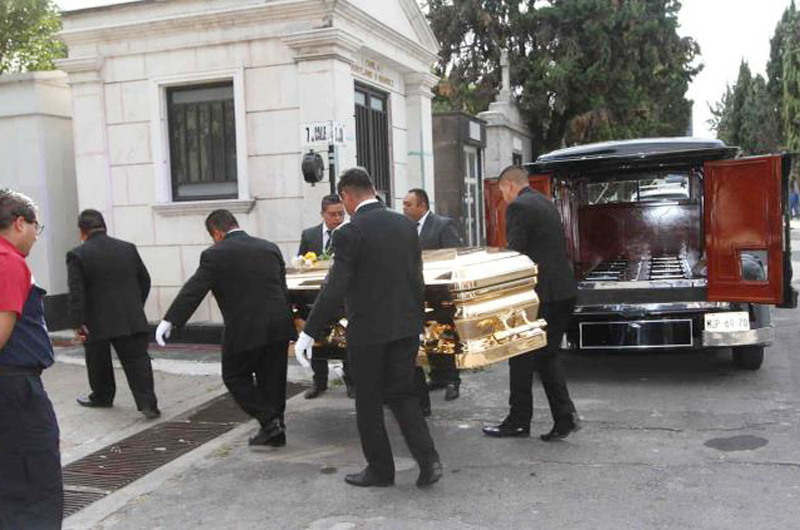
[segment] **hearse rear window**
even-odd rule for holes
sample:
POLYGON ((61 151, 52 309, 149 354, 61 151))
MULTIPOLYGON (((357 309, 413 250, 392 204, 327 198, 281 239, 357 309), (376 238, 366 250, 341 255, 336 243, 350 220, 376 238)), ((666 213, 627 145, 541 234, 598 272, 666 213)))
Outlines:
POLYGON ((644 202, 683 201, 690 199, 689 178, 687 173, 671 173, 669 174, 640 176, 634 179, 619 179, 600 182, 588 182, 587 187, 588 204, 593 205, 598 204, 644 202))

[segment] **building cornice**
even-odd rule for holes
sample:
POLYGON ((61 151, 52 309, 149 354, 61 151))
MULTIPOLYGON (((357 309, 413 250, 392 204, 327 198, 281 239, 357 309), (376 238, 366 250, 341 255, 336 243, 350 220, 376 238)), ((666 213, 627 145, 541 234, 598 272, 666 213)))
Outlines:
POLYGON ((69 74, 69 83, 73 84, 95 82, 101 81, 100 72, 105 59, 101 56, 81 56, 71 58, 59 59, 54 62, 57 68, 69 74))
POLYGON ((351 64, 356 63, 356 55, 363 45, 362 41, 344 30, 333 27, 325 28, 299 32, 284 36, 281 40, 295 51, 295 60, 298 61, 331 58, 336 58, 351 64))
POLYGON ((441 49, 440 45, 428 23, 425 16, 416 0, 400 0, 401 7, 408 18, 418 37, 425 41, 425 45, 436 52, 437 56, 441 49))
POLYGON ((433 99, 432 89, 439 81, 439 77, 431 73, 423 72, 413 72, 405 76, 406 96, 413 96, 417 95, 433 99))
POLYGON ((519 134, 530 138, 532 135, 529 129, 523 125, 512 122, 507 116, 500 112, 495 110, 488 110, 477 114, 478 118, 486 122, 486 127, 489 128, 501 127, 509 129, 519 134))
POLYGON ((135 21, 97 26, 89 28, 65 29, 58 33, 58 37, 69 46, 95 43, 99 41, 118 41, 124 39, 140 38, 144 35, 151 37, 171 35, 181 31, 197 31, 198 26, 213 24, 226 26, 251 25, 263 22, 274 22, 284 20, 295 20, 299 18, 318 18, 321 25, 330 11, 329 7, 317 0, 283 0, 269 2, 264 4, 209 10, 191 13, 139 19, 135 21))
POLYGON ((412 40, 385 24, 377 20, 362 10, 345 0, 339 0, 334 9, 334 17, 339 16, 363 31, 369 33, 377 32, 389 43, 405 51, 410 55, 430 66, 435 64, 439 59, 437 46, 434 51, 412 40))

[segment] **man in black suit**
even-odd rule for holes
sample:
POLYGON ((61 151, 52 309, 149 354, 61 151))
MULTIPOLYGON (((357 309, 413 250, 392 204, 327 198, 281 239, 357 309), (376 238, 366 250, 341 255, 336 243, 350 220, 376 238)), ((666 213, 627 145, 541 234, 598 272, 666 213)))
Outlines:
MULTIPOLYGON (((345 210, 338 195, 328 195, 323 198, 321 204, 321 215, 323 222, 318 225, 308 228, 302 232, 298 255, 302 256, 309 252, 313 252, 318 255, 326 253, 330 254, 333 231, 345 221, 345 210)), ((311 365, 313 372, 313 386, 306 391, 304 395, 305 399, 314 399, 327 389, 328 377, 328 360, 320 358, 311 360, 311 365)), ((347 389, 347 395, 352 398, 355 394, 355 389, 351 382, 348 372, 348 363, 346 358, 343 362, 344 379, 347 389)))
POLYGON ((414 370, 423 324, 424 284, 418 238, 414 225, 401 215, 387 209, 376 200, 372 180, 364 168, 353 168, 343 172, 337 189, 352 220, 333 233, 334 262, 295 348, 298 361, 307 366, 314 339, 321 336, 324 326, 335 317, 343 301, 348 322, 346 338, 357 387, 356 400, 357 424, 364 454, 369 465, 361 472, 345 476, 346 482, 359 487, 394 485, 394 461, 384 422, 383 404, 387 403, 394 413, 406 442, 421 471, 416 484, 423 488, 441 479, 441 465, 415 393, 414 370))
POLYGON ((236 219, 228 210, 220 209, 210 213, 205 222, 206 228, 215 244, 201 253, 199 268, 183 287, 156 330, 156 341, 163 345, 173 327, 183 327, 210 290, 213 294, 223 315, 224 331, 222 354, 222 379, 235 400, 243 410, 259 421, 261 429, 249 442, 251 447, 279 447, 286 444, 284 416, 286 395, 287 357, 288 344, 295 336, 288 300, 284 262, 280 250, 274 243, 250 236, 240 228, 236 219))
POLYGON ((150 277, 134 244, 107 236, 104 218, 98 210, 86 209, 79 215, 78 224, 82 244, 67 253, 70 317, 78 335, 84 342, 86 364, 91 394, 77 399, 80 405, 88 407, 112 407, 116 389, 110 349, 112 344, 121 363, 139 411, 151 420, 160 416, 155 393, 151 361, 147 351, 148 341, 148 324, 143 307, 150 290, 150 277))
MULTIPOLYGON (((416 225, 422 250, 453 248, 461 246, 461 242, 455 222, 448 217, 437 215, 430 211, 429 198, 426 191, 420 188, 410 189, 403 201, 403 212, 416 225)), ((445 400, 450 401, 459 398, 460 380, 459 372, 455 365, 455 360, 452 355, 440 354, 429 354, 428 359, 430 366, 430 380, 426 386, 424 369, 417 367, 417 383, 421 398, 421 403, 425 416, 430 414, 430 398, 427 390, 445 388, 445 400)))
POLYGON ((546 320, 547 345, 544 349, 525 353, 509 359, 510 373, 510 414, 499 425, 483 428, 484 434, 495 437, 528 436, 533 412, 532 383, 534 370, 539 373, 555 424, 550 432, 539 437, 545 441, 561 439, 580 428, 580 422, 567 388, 566 379, 558 356, 558 352, 563 335, 567 328, 576 302, 577 287, 567 255, 563 228, 558 210, 548 198, 529 186, 527 173, 522 167, 512 166, 504 169, 499 178, 499 188, 508 205, 506 216, 508 248, 526 255, 538 265, 538 279, 536 289, 540 302, 540 317, 546 320))

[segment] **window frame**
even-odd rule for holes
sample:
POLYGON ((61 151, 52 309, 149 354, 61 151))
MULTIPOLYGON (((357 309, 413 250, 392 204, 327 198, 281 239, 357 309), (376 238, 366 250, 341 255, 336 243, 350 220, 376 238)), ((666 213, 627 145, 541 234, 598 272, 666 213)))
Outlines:
POLYGON ((248 166, 248 153, 244 75, 244 67, 167 76, 152 79, 150 95, 152 113, 151 118, 151 132, 156 193, 156 202, 160 204, 178 203, 182 204, 201 203, 210 205, 214 202, 250 201, 248 166), (236 147, 237 193, 235 198, 205 197, 178 198, 174 197, 172 175, 168 116, 169 116, 167 89, 175 87, 189 87, 193 85, 206 85, 226 82, 233 82, 233 95, 236 147))
MULTIPOLYGON (((386 121, 386 146, 385 161, 386 181, 387 189, 378 189, 377 191, 385 193, 384 198, 389 205, 394 194, 394 170, 393 153, 391 103, 391 93, 355 80, 353 90, 354 97, 353 104, 353 113, 355 125, 355 142, 356 160, 358 165, 367 168, 376 185, 376 189, 381 187, 378 176, 373 168, 369 167, 358 156, 359 145, 358 130, 358 117, 357 106, 363 107, 369 113, 380 113, 385 115, 386 121), (372 99, 380 99, 383 103, 384 107, 383 111, 373 108, 372 99), (355 101, 356 92, 364 93, 366 106, 355 101)), ((368 157, 374 153, 367 153, 368 157)))
MULTIPOLYGON (((169 139, 168 145, 170 153, 170 177, 172 188, 172 197, 175 202, 183 202, 197 200, 221 200, 238 198, 238 170, 236 171, 235 180, 212 181, 212 183, 235 183, 235 193, 198 194, 194 195, 180 195, 179 190, 182 185, 191 183, 179 183, 174 173, 173 154, 176 139, 173 128, 177 126, 172 121, 176 114, 175 105, 181 104, 174 101, 176 92, 189 93, 194 90, 221 88, 230 89, 230 100, 228 98, 211 101, 203 101, 209 108, 216 103, 230 101, 229 111, 233 114, 234 128, 233 133, 234 153, 233 158, 234 168, 239 146, 235 144, 235 112, 232 108, 234 103, 233 81, 218 81, 213 83, 171 86, 166 87, 167 101, 167 124, 169 139)), ((224 166, 229 165, 231 157, 227 151, 228 144, 224 130, 222 136, 222 154, 224 166)), ((219 150, 212 146, 210 160, 204 161, 212 164, 212 172, 218 164, 215 154, 219 150)), ((202 172, 200 166, 204 162, 200 156, 201 146, 198 146, 198 171, 202 172)), ((190 167, 183 167, 184 172, 189 172, 190 167)), ((227 174, 229 168, 223 167, 223 172, 227 174)), ((223 122, 226 112, 223 103, 223 122)), ((184 145, 187 141, 188 133, 184 137, 184 145)), ((184 128, 188 130, 188 125, 184 124, 184 128)), ((224 122, 223 129, 228 129, 224 122)), ((209 120, 213 120, 213 116, 209 116, 209 120)), ((187 121, 188 116, 184 110, 187 121)), ((199 123, 195 126, 199 129, 199 123)), ((191 165, 187 159, 187 164, 191 165)))

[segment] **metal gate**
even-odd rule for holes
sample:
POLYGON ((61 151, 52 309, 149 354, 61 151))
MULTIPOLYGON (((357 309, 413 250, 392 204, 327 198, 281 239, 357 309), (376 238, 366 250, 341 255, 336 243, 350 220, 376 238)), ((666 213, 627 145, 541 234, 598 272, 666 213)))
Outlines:
POLYGON ((357 148, 356 156, 358 165, 365 167, 373 179, 377 191, 388 204, 391 196, 391 175, 390 168, 388 102, 387 94, 356 83, 355 92, 356 144, 357 148))

